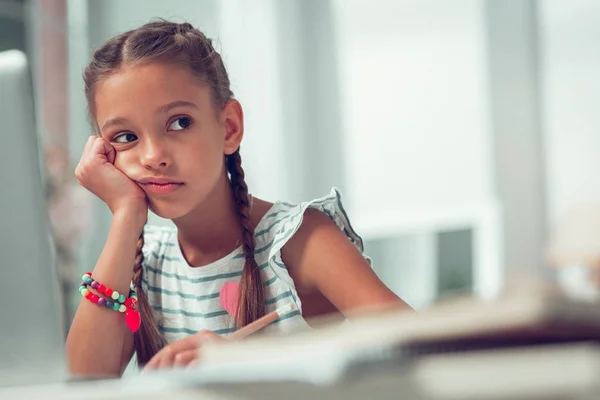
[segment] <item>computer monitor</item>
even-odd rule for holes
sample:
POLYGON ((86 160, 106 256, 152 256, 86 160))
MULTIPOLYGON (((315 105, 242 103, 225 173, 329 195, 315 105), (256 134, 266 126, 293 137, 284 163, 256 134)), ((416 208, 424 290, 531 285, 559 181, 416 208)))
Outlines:
POLYGON ((0 386, 51 382, 67 379, 66 359, 64 353, 64 325, 58 278, 53 260, 53 253, 43 186, 39 149, 36 129, 31 76, 26 56, 19 50, 0 52, 0 386))

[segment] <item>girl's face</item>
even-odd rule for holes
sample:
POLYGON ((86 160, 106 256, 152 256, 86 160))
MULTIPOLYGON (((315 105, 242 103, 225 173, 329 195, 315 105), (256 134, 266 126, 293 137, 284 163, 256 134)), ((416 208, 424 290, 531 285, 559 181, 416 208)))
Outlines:
POLYGON ((215 111, 210 88, 200 83, 186 68, 160 63, 151 63, 125 67, 98 83, 95 95, 95 115, 102 137, 116 149, 115 166, 140 185, 147 195, 151 211, 164 218, 175 219, 186 215, 197 207, 221 185, 225 184, 227 177, 224 170, 224 155, 233 153, 240 144, 243 134, 243 120, 241 108, 237 101, 232 100, 221 110, 215 111))

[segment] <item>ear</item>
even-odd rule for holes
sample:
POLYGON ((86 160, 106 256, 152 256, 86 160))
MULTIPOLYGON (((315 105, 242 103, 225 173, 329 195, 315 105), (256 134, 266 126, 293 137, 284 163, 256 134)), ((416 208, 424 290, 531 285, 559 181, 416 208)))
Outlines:
POLYGON ((225 131, 224 144, 224 155, 230 155, 236 151, 240 146, 243 136, 244 131, 243 112, 241 105, 236 99, 231 99, 226 103, 221 112, 221 120, 223 123, 225 131))

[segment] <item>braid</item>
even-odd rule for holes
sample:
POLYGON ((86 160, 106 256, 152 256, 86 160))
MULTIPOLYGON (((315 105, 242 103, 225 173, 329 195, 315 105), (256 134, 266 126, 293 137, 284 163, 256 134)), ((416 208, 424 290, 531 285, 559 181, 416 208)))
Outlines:
POLYGON ((159 329, 154 319, 153 312, 146 295, 142 288, 143 269, 142 265, 144 257, 142 250, 144 243, 144 235, 142 231, 137 243, 135 260, 132 279, 138 298, 138 309, 141 315, 142 324, 138 330, 134 335, 134 343, 137 356, 138 365, 141 367, 147 363, 164 345, 166 341, 163 335, 159 329))
POLYGON ((255 244, 254 241, 254 229, 250 223, 250 205, 247 186, 244 178, 245 176, 241 164, 241 157, 238 149, 226 158, 227 169, 230 175, 231 185, 233 192, 234 199, 238 209, 240 223, 242 228, 243 241, 243 249, 246 256, 246 259, 240 283, 240 291, 239 302, 237 310, 237 322, 242 326, 246 325, 265 315, 265 298, 264 287, 261 278, 259 268, 254 257, 255 244))

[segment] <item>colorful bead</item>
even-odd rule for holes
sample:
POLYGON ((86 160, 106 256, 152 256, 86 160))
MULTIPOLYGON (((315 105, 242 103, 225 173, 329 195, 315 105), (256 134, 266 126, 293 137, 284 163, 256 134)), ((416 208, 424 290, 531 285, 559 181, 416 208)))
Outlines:
POLYGON ((132 296, 125 300, 123 304, 128 308, 134 308, 137 303, 137 300, 132 296))
POLYGON ((133 332, 137 331, 141 322, 140 313, 136 309, 138 297, 132 284, 130 284, 130 289, 128 297, 98 282, 93 279, 89 271, 82 276, 82 281, 78 289, 82 296, 94 303, 109 309, 125 314, 126 323, 133 332), (95 289, 100 295, 97 294, 90 290, 95 289), (101 297, 102 294, 109 298, 101 297))

